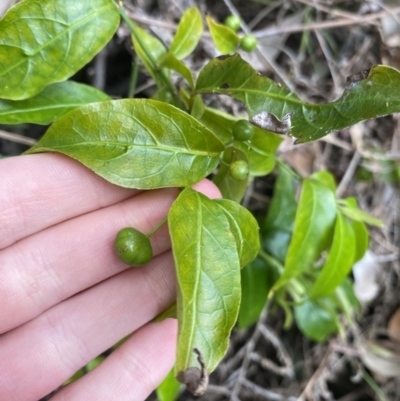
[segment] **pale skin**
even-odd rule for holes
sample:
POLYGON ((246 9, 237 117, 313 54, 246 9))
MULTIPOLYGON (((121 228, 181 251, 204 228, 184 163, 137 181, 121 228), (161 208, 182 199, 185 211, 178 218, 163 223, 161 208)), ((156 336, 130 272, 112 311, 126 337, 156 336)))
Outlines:
MULTIPOLYGON (((116 258, 112 245, 116 233, 123 227, 132 226, 146 233, 164 218, 178 193, 177 189, 163 189, 151 191, 140 191, 121 188, 108 183, 72 159, 56 154, 39 154, 0 160, 0 400, 15 401, 37 401, 60 385, 88 362, 132 332, 132 336, 100 365, 84 377, 62 389, 53 397, 52 401, 86 401, 90 399, 98 401, 140 401, 145 399, 163 379, 174 364, 177 327, 175 319, 168 319, 160 323, 151 322, 155 317, 175 301, 175 277, 167 227, 163 226, 151 239, 154 252, 154 259, 147 266, 130 268, 116 258)), ((211 198, 220 197, 218 189, 209 181, 204 180, 194 187, 211 198)))

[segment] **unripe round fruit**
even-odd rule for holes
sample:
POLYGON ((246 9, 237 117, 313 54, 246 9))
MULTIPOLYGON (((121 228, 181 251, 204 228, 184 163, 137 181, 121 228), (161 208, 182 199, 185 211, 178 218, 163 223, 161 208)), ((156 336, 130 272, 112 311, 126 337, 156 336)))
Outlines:
POLYGON ((251 35, 246 35, 242 37, 240 43, 240 47, 244 50, 248 52, 252 52, 256 48, 257 44, 257 40, 255 36, 251 35))
POLYGON ((236 32, 239 29, 241 25, 241 21, 239 17, 235 15, 230 15, 225 19, 224 24, 224 25, 236 32))
POLYGON ((234 139, 240 141, 246 141, 250 140, 253 136, 255 132, 254 127, 249 121, 242 119, 243 120, 239 120, 233 125, 232 132, 234 139))
POLYGON ((114 249, 119 259, 130 266, 138 266, 146 264, 151 260, 153 253, 150 241, 146 235, 135 229, 130 227, 126 227, 119 231, 116 236, 114 243, 114 249))
POLYGON ((232 177, 236 180, 241 181, 247 178, 247 177, 249 173, 249 166, 247 162, 243 160, 237 160, 230 165, 230 173, 232 177))

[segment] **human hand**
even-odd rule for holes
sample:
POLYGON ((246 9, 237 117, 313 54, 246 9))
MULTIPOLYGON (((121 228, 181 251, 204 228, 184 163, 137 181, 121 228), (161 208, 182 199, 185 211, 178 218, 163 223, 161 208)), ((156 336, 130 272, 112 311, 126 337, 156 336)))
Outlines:
MULTIPOLYGON (((146 266, 129 268, 117 259, 113 251, 113 241, 116 234, 123 227, 132 226, 146 233, 164 218, 178 193, 176 187, 145 192, 115 187, 73 160, 57 154, 39 154, 0 160, 0 400, 15 401, 36 401, 56 388, 88 362, 130 333, 135 333, 93 371, 62 389, 51 400, 143 401, 166 375, 175 361, 176 321, 169 318, 160 324, 150 321, 173 303, 175 296, 175 279, 168 230, 165 225, 151 237, 154 254, 152 261, 146 266)), ((214 185, 205 180, 194 187, 212 198, 220 195, 214 185)))

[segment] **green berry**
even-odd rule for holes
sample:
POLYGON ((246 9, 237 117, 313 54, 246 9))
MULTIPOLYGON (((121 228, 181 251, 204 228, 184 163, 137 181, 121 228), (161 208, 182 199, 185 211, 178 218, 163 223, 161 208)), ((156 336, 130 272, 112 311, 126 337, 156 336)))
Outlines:
POLYGON ((255 36, 251 35, 246 35, 242 37, 240 43, 240 47, 247 52, 251 52, 256 49, 257 44, 257 40, 255 36))
POLYGON ((239 160, 234 162, 230 165, 230 173, 232 177, 236 180, 241 181, 247 178, 247 177, 249 173, 249 166, 247 162, 243 160, 239 160))
POLYGON ((241 21, 239 17, 235 15, 230 15, 225 19, 224 24, 224 25, 236 32, 239 29, 241 25, 241 21))
POLYGON ((254 126, 248 121, 243 119, 239 120, 233 125, 232 132, 234 139, 240 141, 246 141, 250 140, 253 136, 255 132, 254 126))
POLYGON ((119 259, 130 266, 138 266, 143 265, 150 261, 153 253, 149 238, 146 235, 135 229, 127 226, 118 232, 114 242, 114 249, 119 259))

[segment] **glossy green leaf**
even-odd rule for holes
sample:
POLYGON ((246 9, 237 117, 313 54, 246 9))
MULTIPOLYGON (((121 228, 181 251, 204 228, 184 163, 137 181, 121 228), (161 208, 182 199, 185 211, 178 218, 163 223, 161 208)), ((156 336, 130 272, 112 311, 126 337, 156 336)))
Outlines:
POLYGON ((101 101, 108 100, 109 96, 102 92, 90 86, 71 81, 67 81, 49 85, 44 90, 34 97, 24 100, 0 100, 0 124, 12 124, 31 123, 47 125, 68 112, 85 104, 101 101))
POLYGON ((340 213, 338 213, 336 220, 332 246, 329 253, 326 261, 315 283, 309 292, 309 298, 317 298, 327 296, 334 292, 336 287, 340 285, 351 270, 354 262, 356 247, 356 241, 354 232, 351 223, 340 213))
POLYGON ((323 304, 321 300, 318 303, 309 299, 302 304, 294 307, 294 314, 297 325, 303 334, 310 339, 317 342, 324 342, 328 337, 330 335, 338 330, 338 323, 335 317, 336 312, 331 309, 333 305, 323 304))
POLYGON ((213 181, 219 188, 223 197, 234 201, 239 203, 245 195, 247 189, 248 183, 248 178, 240 181, 233 178, 230 172, 230 165, 236 161, 241 160, 248 162, 246 154, 239 149, 231 147, 225 150, 222 157, 222 161, 219 167, 218 173, 214 176, 213 181))
POLYGON ((225 199, 216 199, 215 201, 223 210, 229 222, 231 231, 234 235, 240 260, 241 267, 243 267, 254 260, 256 257, 260 248, 259 231, 258 223, 250 211, 239 204, 233 201, 225 199))
POLYGON ((194 90, 194 82, 191 70, 181 61, 176 58, 173 54, 168 53, 165 57, 160 63, 160 67, 165 67, 173 70, 183 76, 187 82, 188 82, 191 89, 194 90))
POLYGON ((225 145, 232 141, 232 127, 238 119, 229 114, 216 109, 206 107, 203 114, 199 120, 199 121, 214 133, 225 145))
POLYGON ((238 323, 239 329, 244 329, 256 323, 265 305, 270 290, 274 282, 272 272, 268 265, 261 258, 257 258, 244 268, 241 272, 242 299, 239 312, 238 323))
POLYGON ((132 40, 135 52, 138 57, 142 62, 145 68, 155 81, 158 87, 161 88, 165 87, 165 82, 161 75, 167 73, 159 68, 159 67, 166 56, 167 50, 163 43, 157 38, 138 26, 134 25, 135 32, 138 36, 132 35, 132 40))
POLYGON ((214 201, 188 187, 179 196, 170 210, 168 217, 168 221, 177 275, 178 286, 177 309, 179 328, 177 357, 175 371, 178 377, 190 367, 200 367, 193 349, 199 349, 208 372, 213 371, 227 350, 230 332, 236 321, 240 304, 240 264, 235 239, 230 229, 230 223, 222 207, 214 201))
POLYGON ((290 279, 298 275, 307 269, 312 267, 313 263, 317 260, 323 250, 327 248, 331 238, 336 216, 336 205, 335 194, 329 186, 324 185, 322 181, 326 179, 326 172, 319 172, 304 180, 301 194, 296 214, 294 230, 285 261, 285 268, 283 274, 275 285, 275 289, 281 286, 290 279))
POLYGON ((157 397, 159 401, 176 401, 182 389, 182 385, 175 379, 174 370, 172 369, 168 374, 163 381, 158 387, 156 391, 157 397))
POLYGON ((351 221, 352 225, 355 236, 356 244, 356 248, 355 252, 354 263, 358 261, 362 258, 369 247, 369 234, 367 229, 364 223, 355 221, 351 221))
POLYGON ((274 256, 283 263, 287 253, 293 230, 297 207, 297 202, 295 197, 296 193, 296 181, 293 176, 284 165, 279 165, 278 173, 274 188, 273 196, 265 219, 260 225, 263 245, 266 251, 274 256))
POLYGON ((356 204, 351 205, 350 203, 345 201, 344 199, 339 202, 339 207, 342 213, 351 219, 355 221, 362 222, 373 226, 380 227, 385 227, 382 221, 374 217, 369 214, 358 208, 356 204))
POLYGON ((193 7, 186 10, 181 19, 178 28, 171 45, 169 51, 172 54, 179 60, 183 59, 193 52, 201 37, 203 32, 203 24, 201 15, 197 7, 193 7))
POLYGON ((192 99, 192 103, 190 109, 190 114, 199 121, 201 119, 205 111, 205 106, 203 101, 200 95, 195 95, 192 99))
POLYGON ((213 171, 224 148, 223 144, 210 132, 189 115, 170 105, 149 99, 125 99, 90 104, 74 110, 59 119, 53 124, 42 138, 28 153, 55 151, 65 154, 79 161, 110 182, 125 187, 148 189, 175 186, 189 186, 199 181, 213 171))
POLYGON ((0 98, 19 100, 31 97, 39 93, 49 84, 66 80, 91 60, 110 40, 118 27, 120 18, 116 7, 111 0, 94 0, 88 1, 66 0, 48 0, 34 1, 22 1, 9 10, 0 22, 0 98))
POLYGON ((214 43, 218 51, 222 54, 227 54, 235 52, 240 41, 240 37, 231 29, 221 24, 217 23, 214 19, 208 16, 206 18, 209 30, 214 43))
POLYGON ((354 292, 354 287, 349 277, 346 277, 343 281, 336 289, 334 294, 335 300, 337 304, 339 309, 345 314, 349 322, 352 322, 354 319, 354 312, 359 313, 361 310, 361 306, 354 292))
POLYGON ((249 160, 250 172, 251 176, 263 176, 268 174, 275 168, 275 153, 279 145, 282 141, 282 138, 271 132, 268 132, 257 127, 255 127, 255 133, 251 140, 247 142, 235 142, 235 146, 239 148, 245 152, 249 160))
POLYGON ((302 101, 297 95, 286 88, 257 72, 237 54, 232 56, 226 56, 213 59, 204 68, 199 75, 196 88, 197 93, 218 93, 230 95, 244 103, 252 120, 264 128, 277 133, 287 134, 296 139, 296 143, 303 143, 318 139, 333 131, 342 129, 360 121, 381 116, 400 111, 400 98, 395 88, 400 86, 400 72, 391 67, 379 65, 350 77, 344 92, 340 99, 328 104, 310 104, 302 101))
MULTIPOLYGON (((369 234, 365 224, 360 221, 352 220, 351 223, 355 234, 356 246, 355 254, 354 263, 360 260, 368 249, 369 245, 369 234)), ((339 201, 339 204, 343 204, 353 209, 358 207, 356 198, 352 197, 348 197, 350 198, 343 199, 339 201)))

